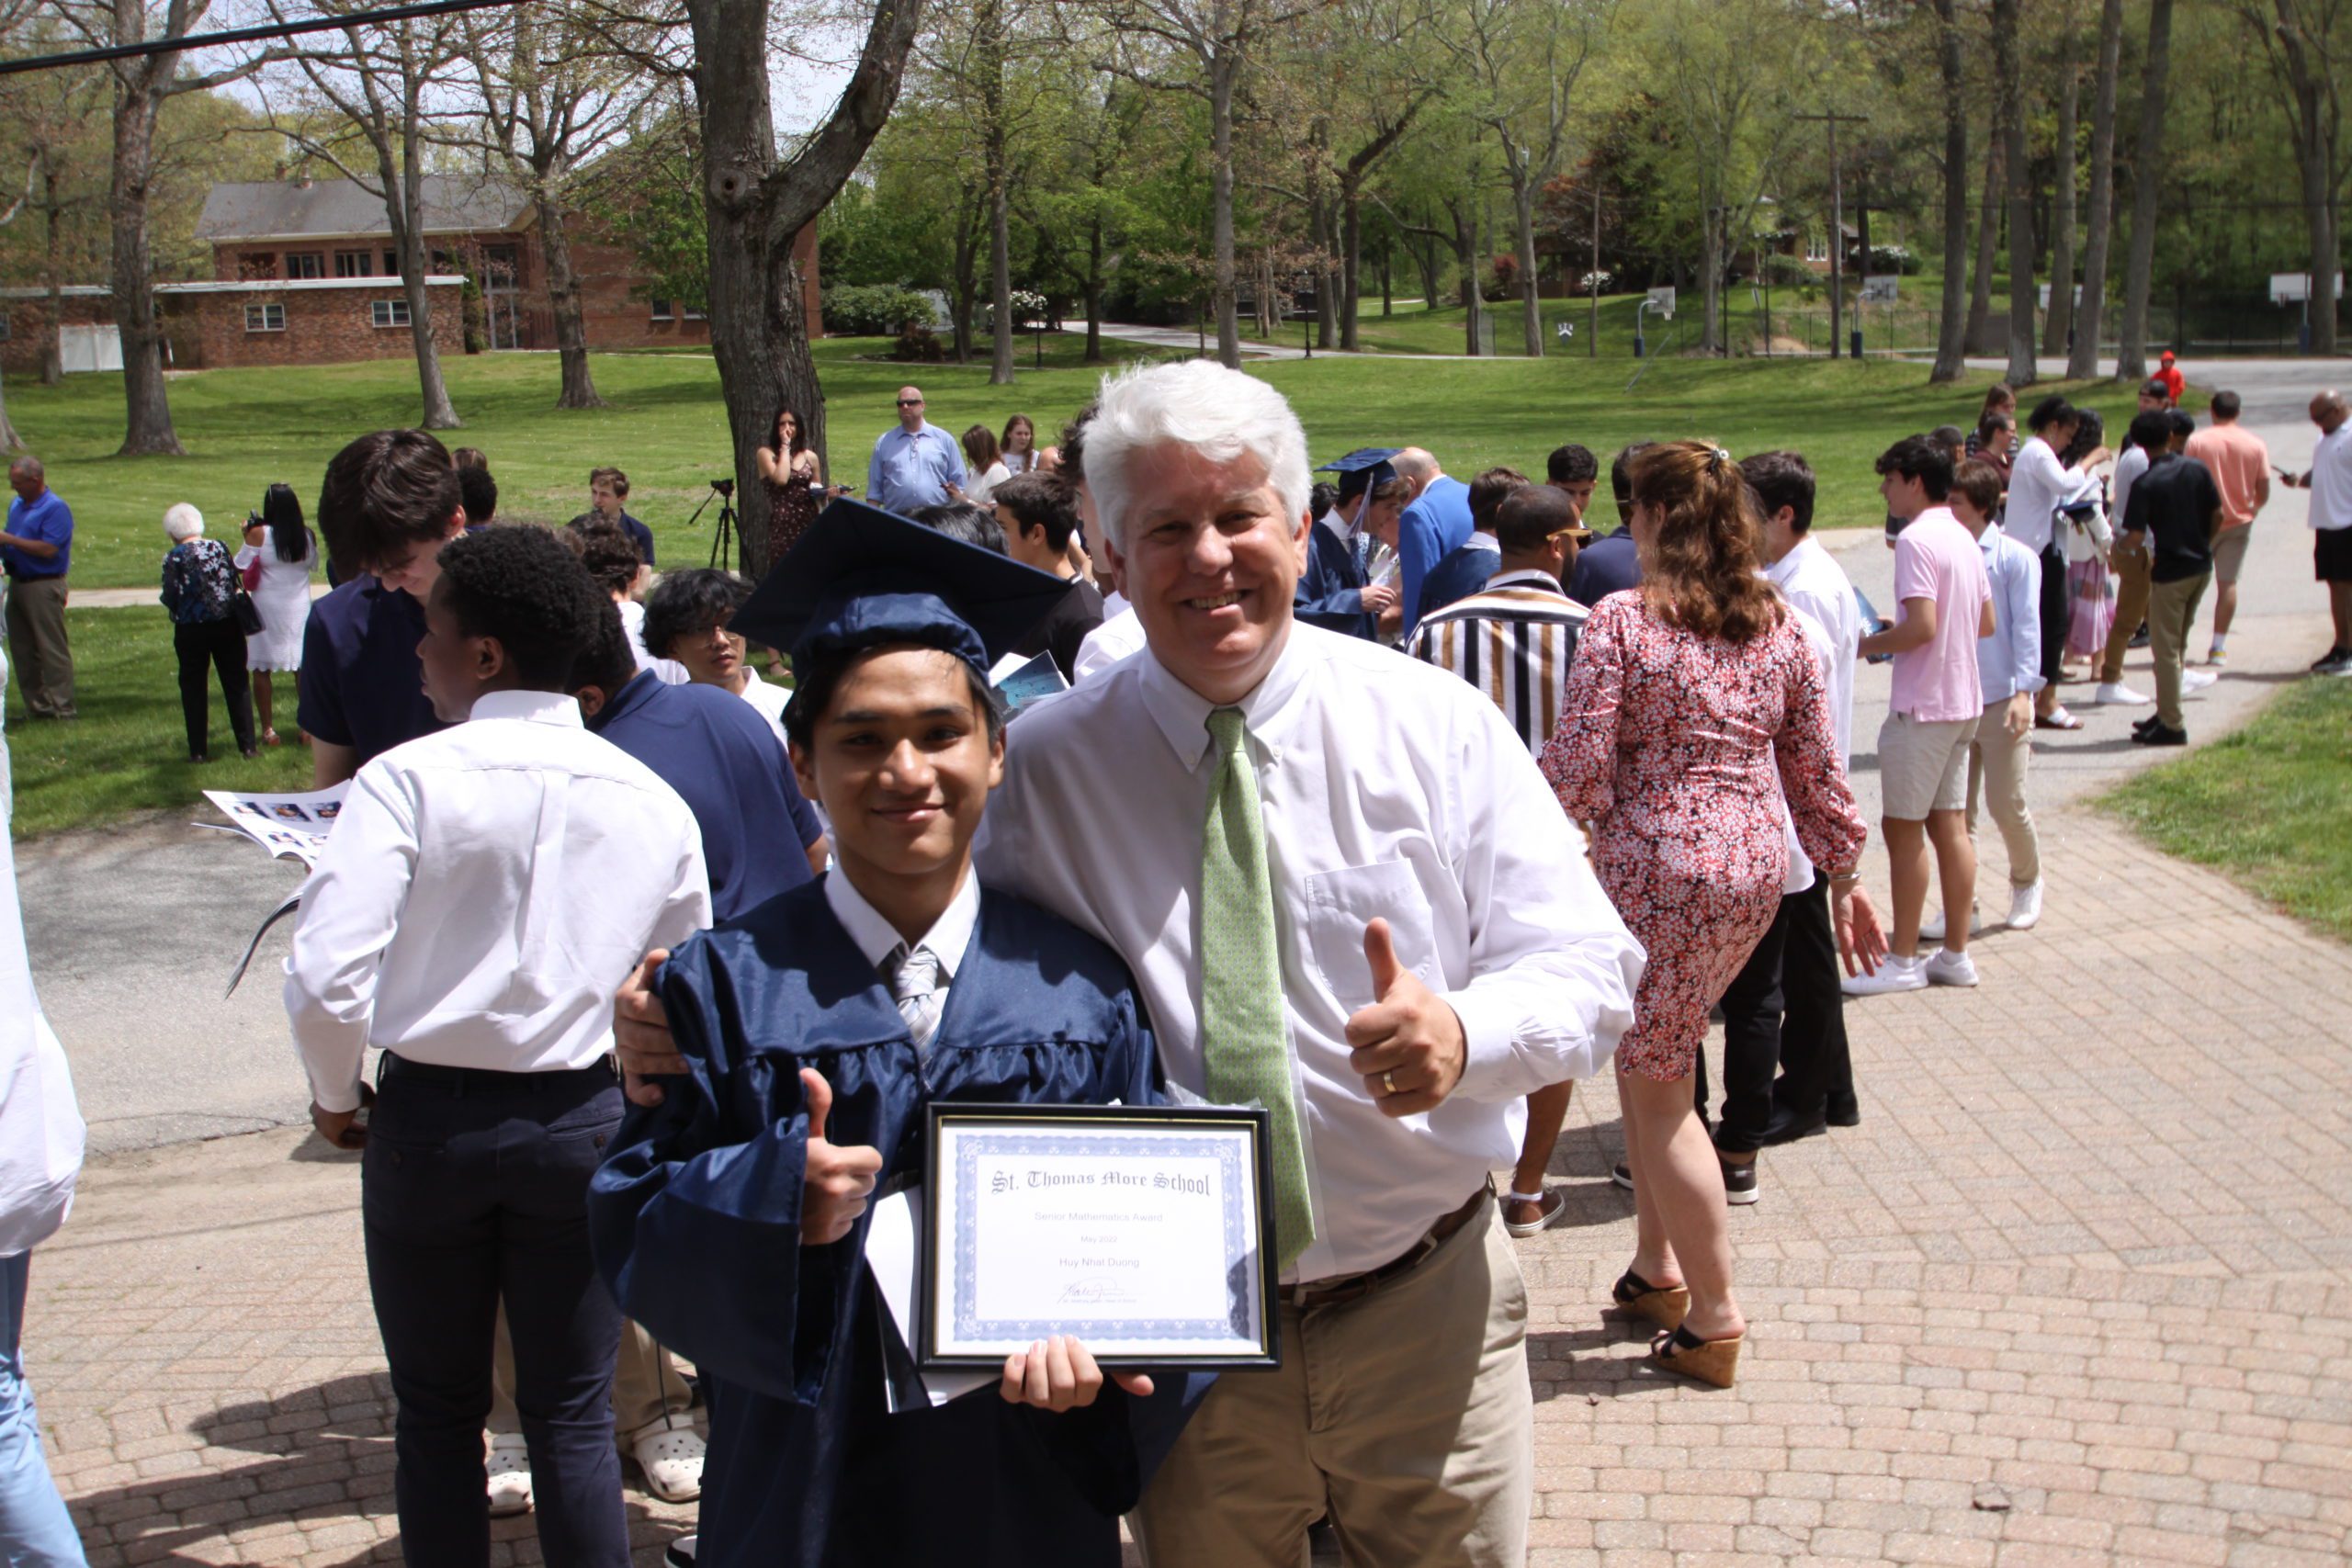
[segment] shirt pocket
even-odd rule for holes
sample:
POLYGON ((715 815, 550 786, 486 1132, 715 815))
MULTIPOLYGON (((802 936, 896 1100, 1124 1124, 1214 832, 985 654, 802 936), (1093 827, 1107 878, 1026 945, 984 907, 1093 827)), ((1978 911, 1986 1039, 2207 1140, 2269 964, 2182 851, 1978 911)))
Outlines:
POLYGON ((1427 898, 1409 863, 1400 860, 1322 873, 1307 877, 1306 926, 1312 962, 1344 1012, 1351 1013, 1374 1002, 1370 968, 1364 951, 1365 929, 1374 918, 1386 919, 1399 962, 1436 992, 1446 988, 1434 935, 1434 925, 1427 898))

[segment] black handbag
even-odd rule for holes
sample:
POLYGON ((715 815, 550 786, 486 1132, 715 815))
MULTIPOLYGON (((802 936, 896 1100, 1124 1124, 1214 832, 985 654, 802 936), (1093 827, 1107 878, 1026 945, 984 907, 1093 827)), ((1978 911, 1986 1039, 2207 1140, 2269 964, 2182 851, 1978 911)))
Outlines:
POLYGON ((231 602, 231 614, 241 633, 249 637, 258 635, 264 630, 264 622, 256 604, 249 593, 241 587, 233 592, 231 602))

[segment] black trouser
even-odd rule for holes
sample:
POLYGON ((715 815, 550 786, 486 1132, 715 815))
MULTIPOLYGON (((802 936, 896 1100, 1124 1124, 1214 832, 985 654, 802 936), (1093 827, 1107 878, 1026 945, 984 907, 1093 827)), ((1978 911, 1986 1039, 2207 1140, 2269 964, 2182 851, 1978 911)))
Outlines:
POLYGON ((255 744, 250 681, 247 667, 247 640, 232 617, 212 621, 174 624, 174 637, 188 750, 193 758, 209 752, 209 716, 208 664, 216 670, 240 752, 254 750, 255 744))
POLYGON ((2041 673, 2045 682, 2052 685, 2060 681, 2070 620, 2067 579, 2068 561, 2063 539, 2064 529, 2069 525, 2062 522, 2053 528, 2053 540, 2041 554, 2041 578, 2039 606, 2041 638, 2041 673))
POLYGON ((609 1398, 622 1316, 592 1265, 585 1205, 587 1185, 624 1111, 616 1078, 608 1065, 573 1072, 512 1074, 414 1066, 386 1055, 363 1160, 363 1215, 370 1288, 397 1403, 395 1495, 404 1560, 413 1568, 487 1568, 490 1548, 482 1429, 492 1404, 492 1328, 502 1296, 512 1329, 518 1411, 530 1454, 538 1541, 549 1568, 627 1568, 629 1558, 609 1398))
MULTIPOLYGON (((1849 1121, 1857 1109, 1827 880, 1817 874, 1810 889, 1783 897, 1772 925, 1720 1000, 1725 1031, 1723 1112, 1713 1136, 1719 1149, 1745 1155, 1834 1114, 1849 1121)), ((1708 1088, 1702 1050, 1694 1067, 1694 1091, 1702 1121, 1707 1120, 1708 1088)))

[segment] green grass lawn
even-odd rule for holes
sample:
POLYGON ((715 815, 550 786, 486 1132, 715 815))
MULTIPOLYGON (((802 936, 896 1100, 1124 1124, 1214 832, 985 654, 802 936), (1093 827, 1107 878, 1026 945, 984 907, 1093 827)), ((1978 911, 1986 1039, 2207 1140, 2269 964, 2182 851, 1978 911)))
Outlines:
POLYGON ((2106 796, 2103 804, 2167 852, 2222 870, 2290 913, 2343 940, 2352 941, 2352 682, 2314 678, 2287 690, 2245 728, 2176 761, 2142 773, 2106 796))
POLYGON ((133 811, 164 808, 185 811, 192 820, 211 816, 198 792, 207 788, 282 791, 310 788, 311 754, 294 742, 292 677, 276 676, 277 722, 287 743, 249 762, 239 758, 217 682, 211 689, 210 764, 188 763, 169 618, 161 608, 68 609, 67 623, 76 667, 77 720, 30 722, 12 678, 6 695, 6 735, 15 789, 13 835, 20 839, 69 828, 102 825, 133 811))
MULTIPOLYGON (((1918 365, 1885 362, 1654 359, 1630 394, 1631 363, 1568 354, 1537 360, 1380 363, 1354 357, 1252 365, 1295 400, 1319 459, 1366 444, 1428 446, 1459 477, 1500 461, 1539 473, 1544 455, 1561 441, 1579 440, 1604 457, 1634 437, 1712 434, 1738 453, 1787 445, 1806 451, 1823 478, 1822 526, 1875 525, 1881 518, 1870 461, 1894 437, 1939 423, 1969 422, 1989 375, 1930 389, 1918 365)), ((18 381, 8 389, 11 416, 77 514, 76 587, 153 587, 165 547, 159 517, 172 502, 192 501, 224 537, 275 479, 291 483, 311 505, 326 459, 351 435, 416 417, 414 369, 406 360, 300 369, 198 372, 174 378, 170 389, 186 458, 116 458, 123 416, 119 377, 77 375, 53 389, 18 381)), ((552 355, 489 355, 450 359, 447 373, 466 428, 448 436, 489 453, 506 516, 561 521, 584 506, 588 468, 616 463, 633 477, 632 512, 652 526, 666 562, 706 558, 713 512, 691 531, 685 522, 730 465, 716 369, 707 357, 679 354, 597 355, 594 371, 608 409, 568 413, 552 408, 558 370, 552 355)), ((866 452, 893 417, 892 390, 911 374, 926 387, 934 421, 954 432, 1029 412, 1046 437, 1090 395, 1101 371, 1079 365, 1080 334, 1049 338, 1046 369, 1021 368, 1013 387, 989 388, 985 365, 910 367, 885 361, 880 340, 825 340, 816 349, 829 403, 833 475, 862 486, 866 452)), ((2089 395, 2113 423, 2131 405, 2127 391, 2103 385, 2089 395)), ((1145 352, 1109 342, 1118 360, 1145 352)))
MULTIPOLYGON (((1973 417, 1989 375, 1931 389, 1919 366, 1881 361, 1656 359, 1629 394, 1630 363, 1556 355, 1542 360, 1390 361, 1330 358, 1252 365, 1294 400, 1319 460, 1363 445, 1426 445, 1460 478, 1498 462, 1538 475, 1552 446, 1576 439, 1607 457, 1633 438, 1703 434, 1741 454, 1782 445, 1805 451, 1821 475, 1820 526, 1877 526, 1883 519, 1871 459, 1898 435, 1973 417)), ((171 396, 187 458, 115 458, 123 416, 119 377, 77 375, 58 389, 11 385, 9 412, 77 513, 76 586, 153 589, 164 547, 159 516, 172 501, 192 500, 223 533, 278 479, 314 499, 324 462, 352 434, 415 417, 413 367, 396 361, 289 371, 216 371, 175 378, 171 396)), ((652 526, 667 563, 706 559, 714 513, 690 531, 685 521, 729 464, 715 367, 703 355, 599 355, 594 370, 609 410, 556 412, 553 355, 498 355, 452 359, 447 369, 466 428, 449 437, 490 454, 506 516, 560 521, 583 505, 589 468, 614 462, 633 476, 632 511, 652 526)), ((248 765, 221 739, 207 769, 185 763, 168 625, 160 609, 70 610, 84 718, 68 726, 26 724, 11 682, 9 715, 20 837, 154 807, 191 809, 198 788, 235 784, 297 788, 308 780, 307 756, 290 745, 248 765)), ((1026 412, 1047 437, 1091 394, 1102 370, 1079 365, 1082 337, 1047 339, 1046 369, 1021 368, 1013 387, 989 388, 985 365, 920 367, 934 420, 953 431, 1026 412)), ((870 443, 893 420, 892 393, 910 369, 885 360, 880 340, 830 340, 816 346, 831 409, 834 474, 861 485, 870 443)), ((2115 426, 2130 394, 2102 384, 2087 393, 2115 426)), ((1118 358, 1141 352, 1107 342, 1118 358)))

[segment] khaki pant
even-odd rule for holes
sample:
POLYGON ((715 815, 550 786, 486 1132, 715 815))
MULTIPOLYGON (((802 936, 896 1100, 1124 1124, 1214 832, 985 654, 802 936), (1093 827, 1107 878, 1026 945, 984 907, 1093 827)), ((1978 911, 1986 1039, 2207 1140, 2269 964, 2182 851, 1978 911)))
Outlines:
POLYGON ((2151 558, 2145 546, 2129 542, 2133 536, 2119 535, 2110 553, 2109 563, 2120 578, 2115 614, 2097 677, 2101 683, 2120 684, 2124 660, 2129 643, 2147 612, 2151 585, 2151 558))
POLYGON ((1970 749, 1967 791, 1967 826, 1973 838, 1977 828, 1980 784, 1985 805, 2003 839, 2009 862, 2009 874, 2013 888, 2026 888, 2040 879, 2037 833, 2027 804, 2025 784, 2030 752, 2030 726, 2024 734, 2012 736, 2004 722, 2009 704, 2006 701, 1984 707, 1970 749))
POLYGON ((2173 729, 2184 728, 2181 707, 2182 665, 2199 605, 2211 580, 2211 571, 2186 580, 2153 584, 2148 611, 2155 673, 2157 713, 2161 723, 2173 729))
POLYGON ((1227 1374, 1211 1390, 1129 1518, 1148 1568, 1306 1568, 1307 1528, 1328 1511, 1350 1568, 1419 1568, 1438 1563, 1519 1568, 1525 1559, 1532 1487, 1532 1404, 1525 1350, 1527 1292, 1498 1207, 1490 1207, 1415 1269, 1368 1296, 1324 1308, 1281 1307, 1282 1364, 1277 1371, 1227 1374))
POLYGON ((68 592, 65 576, 40 578, 10 577, 6 606, 8 656, 29 714, 37 718, 74 716, 74 674, 64 615, 68 592))
MULTIPOLYGON (((656 1343, 640 1325, 624 1319, 612 1393, 616 1443, 625 1450, 648 1431, 686 1419, 692 1395, 669 1352, 656 1343)), ((514 1373, 512 1346, 504 1310, 502 1304, 496 1322, 492 1386, 493 1401, 487 1426, 492 1436, 518 1436, 521 1432, 519 1416, 513 1402, 514 1373)))

